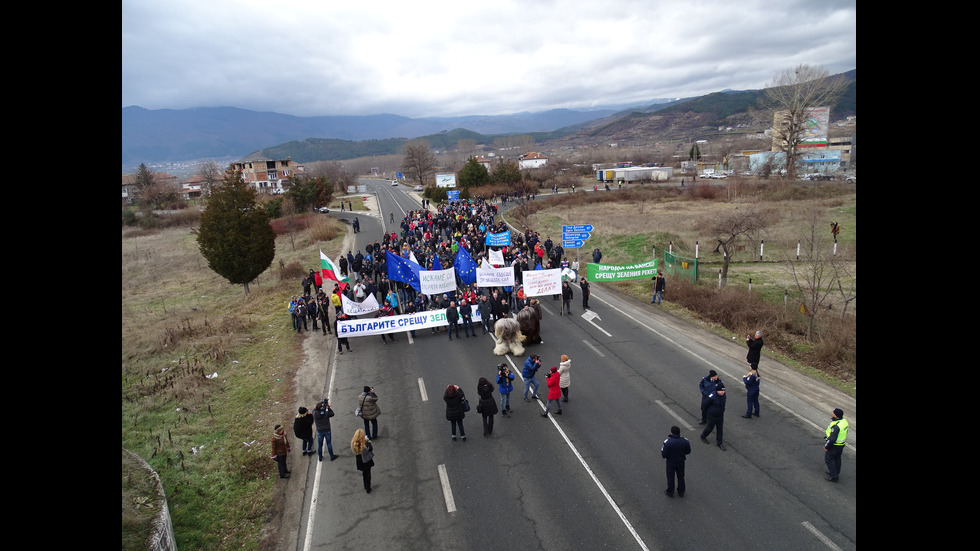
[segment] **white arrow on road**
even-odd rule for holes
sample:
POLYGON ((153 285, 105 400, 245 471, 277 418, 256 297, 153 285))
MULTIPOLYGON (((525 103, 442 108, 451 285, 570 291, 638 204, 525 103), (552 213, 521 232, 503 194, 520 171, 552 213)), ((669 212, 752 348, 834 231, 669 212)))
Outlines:
POLYGON ((606 336, 611 337, 612 335, 594 323, 593 319, 597 319, 601 322, 601 319, 595 312, 587 310, 581 316, 584 320, 588 322, 604 333, 606 336))

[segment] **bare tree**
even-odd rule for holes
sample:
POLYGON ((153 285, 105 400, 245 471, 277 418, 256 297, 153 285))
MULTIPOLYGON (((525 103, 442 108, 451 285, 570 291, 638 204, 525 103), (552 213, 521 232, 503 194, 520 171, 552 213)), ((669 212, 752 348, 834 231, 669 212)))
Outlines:
POLYGON ((853 258, 849 258, 839 252, 831 257, 831 262, 832 266, 835 271, 836 288, 844 305, 842 309, 841 317, 847 316, 847 307, 856 299, 856 287, 855 262, 853 258))
POLYGON ((807 318, 807 327, 805 337, 808 341, 813 341, 816 316, 821 312, 829 295, 836 290, 840 271, 834 267, 832 244, 832 238, 826 230, 824 210, 814 203, 802 211, 800 219, 803 224, 803 234, 800 240, 800 251, 799 258, 788 258, 785 263, 788 271, 792 277, 801 301, 801 311, 807 318))
POLYGON ((209 196, 215 184, 222 181, 225 172, 220 168, 216 162, 212 160, 209 160, 202 163, 198 169, 198 174, 202 179, 204 183, 204 196, 209 196))
POLYGON ((419 185, 425 185, 429 177, 433 174, 437 164, 434 155, 432 154, 427 140, 421 139, 416 139, 408 142, 405 147, 402 165, 402 171, 411 179, 417 181, 419 185))
POLYGON ((763 102, 773 114, 779 116, 780 123, 774 128, 774 148, 786 154, 786 163, 787 177, 791 180, 795 179, 797 162, 800 155, 799 147, 811 118, 811 110, 816 107, 829 106, 836 102, 848 86, 848 81, 841 76, 829 77, 827 70, 802 64, 795 68, 778 75, 764 91, 763 102))
POLYGON ((739 249, 738 245, 742 240, 766 232, 773 218, 771 211, 754 207, 743 208, 736 207, 726 214, 704 219, 699 224, 700 229, 712 234, 717 242, 714 252, 719 252, 723 254, 723 264, 721 278, 721 285, 725 285, 730 264, 733 257, 739 249))

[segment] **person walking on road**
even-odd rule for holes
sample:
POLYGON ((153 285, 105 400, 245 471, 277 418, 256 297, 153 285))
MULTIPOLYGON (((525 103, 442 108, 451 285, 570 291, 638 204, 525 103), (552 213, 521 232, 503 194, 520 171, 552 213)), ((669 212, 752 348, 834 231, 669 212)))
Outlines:
POLYGON ((378 403, 378 397, 372 386, 363 386, 363 392, 358 397, 361 410, 361 415, 364 425, 364 430, 369 439, 374 440, 378 440, 378 423, 377 419, 381 412, 378 403))
POLYGON ((664 493, 670 497, 674 496, 676 477, 676 490, 678 496, 683 497, 686 491, 685 478, 685 466, 686 456, 691 453, 690 442, 685 438, 680 436, 680 428, 672 425, 670 433, 663 443, 661 451, 661 455, 666 461, 667 488, 664 493))
POLYGON ((371 469, 375 464, 373 460, 373 446, 370 440, 366 436, 363 429, 357 429, 355 432, 351 442, 351 449, 355 456, 355 461, 356 469, 362 472, 362 477, 364 489, 367 493, 371 493, 371 469))
POLYGON ((700 436, 701 441, 708 444, 707 436, 716 428, 716 441, 717 445, 722 451, 726 451, 723 441, 723 435, 724 413, 726 404, 725 387, 719 384, 714 391, 708 398, 707 417, 707 423, 700 436))
POLYGON ((760 378, 756 369, 750 368, 749 372, 742 378, 745 385, 747 393, 747 410, 743 418, 751 418, 753 414, 758 418, 760 411, 759 399, 760 389, 760 378))
POLYGON ((590 285, 585 276, 580 279, 580 287, 582 294, 582 302, 583 310, 589 309, 590 285))
POLYGON ((716 387, 723 385, 715 370, 710 370, 708 375, 702 378, 699 384, 699 389, 702 396, 701 405, 701 420, 698 424, 703 425, 707 423, 707 410, 709 403, 708 398, 714 391, 716 387))
POLYGON ((746 338, 746 343, 748 347, 748 353, 746 359, 752 370, 758 372, 758 366, 761 356, 761 350, 763 347, 762 331, 756 331, 754 335, 748 335, 746 338))
POLYGON ((849 427, 849 423, 844 417, 844 412, 839 408, 833 409, 832 419, 825 432, 826 438, 824 446, 825 454, 825 461, 827 468, 825 479, 831 482, 838 482, 842 464, 842 454, 847 436, 849 427))

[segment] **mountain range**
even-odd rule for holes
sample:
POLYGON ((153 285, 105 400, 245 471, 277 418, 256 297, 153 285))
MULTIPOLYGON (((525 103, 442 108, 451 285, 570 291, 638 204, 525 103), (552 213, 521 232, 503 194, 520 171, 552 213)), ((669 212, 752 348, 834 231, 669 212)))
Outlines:
MULTIPOLYGON (((757 109, 762 90, 738 91, 727 90, 693 98, 656 99, 636 104, 603 106, 588 110, 556 109, 533 113, 525 112, 508 115, 416 118, 393 115, 299 117, 271 112, 259 112, 231 107, 205 107, 176 110, 170 109, 150 110, 136 106, 122 107, 122 173, 130 173, 141 163, 155 165, 208 159, 233 161, 255 154, 266 154, 281 158, 288 155, 298 162, 347 159, 367 155, 395 154, 408 139, 425 137, 434 148, 450 147, 466 137, 482 144, 491 142, 494 136, 530 134, 539 142, 572 136, 581 140, 624 139, 641 135, 659 135, 663 132, 690 132, 693 128, 717 126, 745 120, 757 109)), ((831 110, 835 120, 855 113, 856 69, 842 74, 851 81, 848 90, 831 110)))

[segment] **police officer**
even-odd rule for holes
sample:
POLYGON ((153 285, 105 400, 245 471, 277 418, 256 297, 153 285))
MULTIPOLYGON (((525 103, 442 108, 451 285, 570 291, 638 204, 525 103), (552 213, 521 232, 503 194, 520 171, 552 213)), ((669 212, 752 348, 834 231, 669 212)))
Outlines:
POLYGON ((841 468, 842 458, 842 453, 844 448, 849 426, 848 421, 844 418, 844 412, 839 408, 835 408, 833 412, 832 420, 826 430, 826 440, 824 445, 825 455, 825 462, 828 470, 825 476, 826 481, 837 482, 841 468))
POLYGON ((675 483, 675 475, 677 483, 676 488, 678 496, 683 497, 686 489, 685 482, 685 473, 684 469, 686 456, 691 453, 690 442, 685 438, 680 436, 680 428, 672 425, 670 435, 664 440, 661 452, 662 456, 666 461, 667 488, 664 493, 670 497, 674 497, 675 483))

